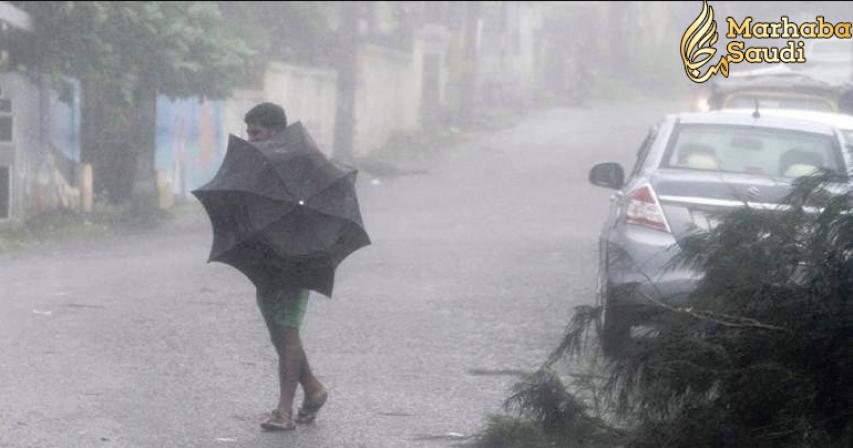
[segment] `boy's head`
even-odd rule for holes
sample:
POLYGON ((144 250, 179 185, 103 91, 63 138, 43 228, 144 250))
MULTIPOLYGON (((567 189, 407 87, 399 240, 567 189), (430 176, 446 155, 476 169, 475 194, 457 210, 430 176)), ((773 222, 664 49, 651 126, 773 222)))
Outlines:
POLYGON ((280 106, 269 102, 265 102, 257 105, 247 112, 244 118, 247 128, 247 133, 249 141, 256 142, 267 140, 282 130, 287 127, 287 119, 284 109, 280 106))

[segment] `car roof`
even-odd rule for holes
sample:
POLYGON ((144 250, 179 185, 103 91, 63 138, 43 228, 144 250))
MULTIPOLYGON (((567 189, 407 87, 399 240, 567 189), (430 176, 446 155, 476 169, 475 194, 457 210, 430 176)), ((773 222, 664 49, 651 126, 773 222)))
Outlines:
POLYGON ((738 73, 733 73, 729 78, 713 80, 711 85, 716 94, 725 95, 743 92, 765 92, 769 91, 780 92, 790 92, 809 93, 834 97, 851 87, 848 83, 834 83, 812 76, 806 72, 794 71, 786 67, 775 67, 766 69, 759 69, 738 73))
POLYGON ((774 114, 772 110, 759 111, 760 115, 757 119, 753 117, 754 110, 740 109, 730 109, 717 111, 673 114, 669 116, 682 124, 701 124, 747 126, 757 126, 769 128, 790 130, 828 135, 833 135, 834 126, 825 122, 812 120, 804 118, 774 114))
POLYGON ((820 94, 826 94, 832 96, 839 94, 846 86, 837 84, 833 84, 804 74, 793 74, 789 75, 781 75, 746 77, 739 79, 731 80, 726 84, 713 84, 719 94, 727 94, 744 91, 771 91, 798 92, 820 94))
MULTIPOLYGON (((848 114, 805 110, 791 109, 768 109, 760 112, 762 115, 780 117, 808 120, 822 123, 845 130, 853 130, 853 115, 848 114)), ((727 109, 730 111, 743 111, 746 109, 727 109)), ((747 111, 752 113, 752 110, 747 111)))

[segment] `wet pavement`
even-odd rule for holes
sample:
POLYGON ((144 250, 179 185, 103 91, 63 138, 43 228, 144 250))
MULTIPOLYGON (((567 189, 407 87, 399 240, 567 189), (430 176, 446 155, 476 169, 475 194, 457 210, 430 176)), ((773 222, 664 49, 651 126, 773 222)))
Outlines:
POLYGON ((290 433, 264 433, 257 427, 263 413, 273 408, 277 394, 276 359, 254 300, 254 288, 239 272, 222 264, 205 264, 212 236, 206 216, 192 212, 154 232, 107 239, 97 244, 82 242, 55 243, 0 257, 0 447, 21 447, 416 447, 449 446, 481 430, 486 414, 498 412, 518 372, 534 371, 556 344, 576 305, 594 302, 597 239, 611 192, 587 184, 588 169, 598 161, 618 161, 629 166, 646 129, 672 106, 661 104, 549 110, 532 113, 514 128, 484 134, 449 149, 423 167, 427 172, 371 182, 366 175, 359 184, 362 213, 374 245, 355 253, 339 268, 334 299, 312 295, 302 333, 314 371, 330 390, 330 398, 315 424, 290 433))

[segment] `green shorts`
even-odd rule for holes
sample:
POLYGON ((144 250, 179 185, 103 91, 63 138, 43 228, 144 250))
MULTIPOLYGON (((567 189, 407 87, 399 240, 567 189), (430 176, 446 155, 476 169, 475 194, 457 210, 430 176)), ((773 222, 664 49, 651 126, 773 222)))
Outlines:
POLYGON ((257 302, 269 330, 271 338, 275 339, 288 328, 299 329, 306 310, 309 293, 307 289, 297 287, 272 289, 267 291, 257 290, 257 302))

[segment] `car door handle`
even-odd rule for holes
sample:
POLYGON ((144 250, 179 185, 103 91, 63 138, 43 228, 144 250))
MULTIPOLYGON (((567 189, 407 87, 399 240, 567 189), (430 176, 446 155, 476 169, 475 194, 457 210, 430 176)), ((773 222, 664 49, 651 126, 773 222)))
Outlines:
POLYGON ((610 197, 610 201, 613 202, 617 201, 622 198, 623 194, 620 192, 615 192, 617 193, 613 193, 610 197))

